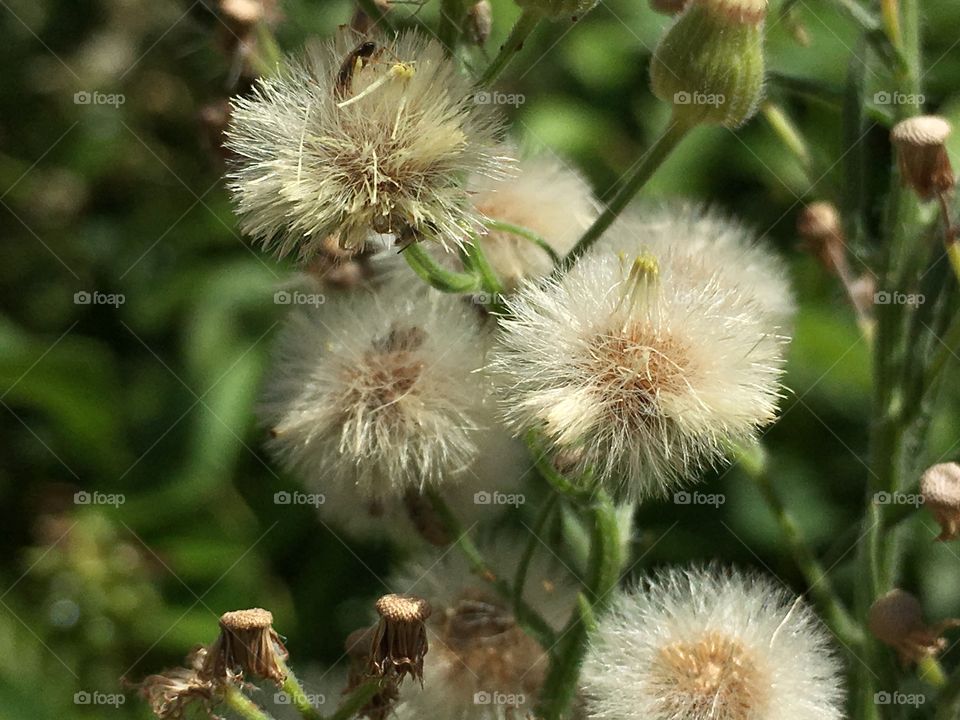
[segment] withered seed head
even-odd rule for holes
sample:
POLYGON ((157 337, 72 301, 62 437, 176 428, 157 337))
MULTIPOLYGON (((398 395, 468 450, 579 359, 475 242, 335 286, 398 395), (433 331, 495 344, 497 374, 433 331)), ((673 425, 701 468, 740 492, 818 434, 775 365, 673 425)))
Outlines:
POLYGON ((920 489, 925 507, 931 512, 941 528, 941 533, 936 540, 944 541, 956 539, 960 534, 960 464, 952 462, 933 465, 923 473, 920 482, 920 489))
POLYGON ((833 204, 820 201, 806 206, 798 217, 797 226, 798 233, 803 240, 805 249, 815 256, 828 272, 843 276, 847 271, 847 262, 845 252, 844 236, 839 215, 833 204))
POLYGON ((208 711, 213 703, 217 690, 213 682, 200 676, 199 670, 205 659, 207 651, 201 646, 193 651, 187 658, 186 667, 179 667, 146 677, 136 688, 141 697, 145 699, 154 714, 162 720, 181 720, 186 714, 188 705, 195 702, 208 711))
POLYGON ((269 611, 256 608, 225 613, 220 619, 220 635, 210 648, 200 674, 217 682, 230 679, 239 673, 269 679, 279 684, 285 679, 286 673, 283 664, 288 654, 279 636, 272 627, 273 617, 269 611))
POLYGON ((939 194, 950 191, 955 185, 956 180, 946 148, 945 142, 951 133, 951 126, 944 118, 930 115, 913 117, 898 123, 891 132, 891 139, 897 150, 900 170, 903 184, 912 188, 922 200, 928 200, 939 194))
POLYGON ((428 649, 428 645, 424 621, 431 615, 431 607, 425 599, 410 595, 389 594, 380 598, 375 606, 381 618, 374 635, 370 664, 373 674, 383 677, 393 672, 397 674, 397 684, 407 675, 412 675, 422 683, 423 671, 423 659, 428 649))
POLYGON ((868 626, 871 633, 878 639, 896 650, 901 662, 904 666, 938 654, 946 647, 946 639, 940 636, 948 628, 957 626, 958 620, 946 620, 934 626, 927 626, 924 620, 920 602, 911 594, 899 589, 894 589, 876 600, 870 609, 868 617, 868 626))

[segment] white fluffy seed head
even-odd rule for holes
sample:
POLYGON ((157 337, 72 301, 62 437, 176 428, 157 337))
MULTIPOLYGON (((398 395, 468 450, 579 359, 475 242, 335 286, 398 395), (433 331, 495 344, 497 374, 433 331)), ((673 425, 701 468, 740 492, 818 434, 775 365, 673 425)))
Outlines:
POLYGON ((494 146, 499 124, 489 105, 474 103, 472 83, 445 54, 440 44, 415 33, 403 33, 395 39, 374 38, 376 46, 366 58, 354 53, 358 39, 345 33, 305 58, 287 61, 275 76, 263 80, 250 98, 235 98, 227 143, 235 158, 230 180, 242 229, 282 256, 295 251, 301 260, 313 255, 327 236, 337 232, 344 247, 361 247, 372 233, 426 236, 454 246, 482 227, 479 215, 470 206, 464 180, 470 174, 497 175, 503 171, 504 160, 495 155, 494 146))
POLYGON ((596 720, 836 720, 843 717, 843 694, 840 682, 841 666, 832 651, 828 633, 811 610, 767 579, 709 568, 664 571, 633 591, 621 591, 600 621, 586 658, 581 679, 589 717, 596 720))
MULTIPOLYGON (((540 155, 521 160, 515 176, 498 179, 475 176, 470 183, 475 208, 486 217, 529 229, 541 237, 559 257, 566 255, 597 216, 597 206, 588 185, 580 175, 550 155, 540 155)), ((522 279, 546 275, 554 269, 550 254, 530 240, 505 230, 489 230, 480 241, 488 259, 508 289, 514 289, 522 279)), ((509 149, 501 154, 510 155, 509 149)))
POLYGON ((630 499, 664 494, 690 481, 703 467, 722 459, 731 443, 750 442, 758 428, 774 420, 780 388, 783 341, 769 330, 761 306, 719 274, 709 275, 671 250, 638 256, 589 253, 564 277, 526 285, 507 301, 512 316, 502 321, 503 334, 491 365, 501 375, 506 419, 519 433, 534 428, 558 451, 568 451, 577 472, 592 469, 600 480, 630 499))
MULTIPOLYGON (((271 429, 270 447, 285 465, 299 473, 308 485, 334 497, 357 497, 371 502, 401 496, 405 491, 456 478, 477 454, 475 437, 488 395, 485 381, 477 371, 483 364, 487 339, 474 308, 458 299, 405 283, 389 283, 373 293, 361 292, 340 296, 319 307, 293 311, 282 336, 260 413, 271 429)), ((339 510, 356 513, 355 499, 339 510)))
POLYGON ((774 325, 786 327, 795 311, 795 303, 786 263, 774 252, 762 244, 754 231, 740 221, 708 207, 690 202, 672 202, 657 208, 636 209, 621 220, 601 239, 601 245, 615 252, 635 253, 645 248, 655 253, 668 250, 685 263, 691 279, 707 282, 717 275, 725 286, 735 287, 755 299, 774 325))

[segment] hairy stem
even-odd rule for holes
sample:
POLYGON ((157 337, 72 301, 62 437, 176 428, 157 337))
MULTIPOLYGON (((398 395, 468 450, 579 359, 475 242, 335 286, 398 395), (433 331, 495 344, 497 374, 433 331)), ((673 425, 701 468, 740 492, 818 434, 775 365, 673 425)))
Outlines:
POLYGON ((455 538, 455 543, 466 558, 473 572, 492 586, 504 599, 514 602, 513 610, 518 624, 544 647, 551 647, 554 642, 554 632, 546 620, 523 600, 516 597, 509 583, 499 577, 488 563, 439 493, 434 489, 428 488, 425 493, 451 537, 455 538))
POLYGON ((672 117, 665 131, 649 148, 626 177, 620 188, 597 219, 580 239, 571 251, 564 259, 561 269, 569 269, 602 235, 616 219, 664 161, 694 126, 672 117))
POLYGON ((539 13, 529 10, 524 10, 517 20, 493 61, 487 67, 477 83, 480 87, 490 86, 501 74, 517 52, 521 50, 525 41, 537 25, 540 19, 539 13))
POLYGON ((234 711, 246 720, 273 720, 271 716, 264 711, 232 684, 227 684, 224 693, 224 702, 234 711))
POLYGON ((371 701, 380 690, 380 682, 376 679, 372 679, 363 683, 350 692, 347 696, 341 703, 329 720, 349 720, 357 715, 359 711, 371 701))
POLYGON ((556 266, 562 262, 562 258, 558 255, 552 246, 543 238, 531 230, 524 227, 503 221, 495 220, 489 220, 485 223, 489 229, 509 233, 525 239, 533 243, 550 256, 552 263, 556 266))
POLYGON ((443 267, 425 250, 420 242, 414 242, 403 248, 402 253, 408 264, 422 279, 433 287, 445 293, 471 293, 481 289, 481 280, 476 274, 468 272, 456 272, 443 267))
POLYGON ((286 663, 282 660, 280 660, 281 669, 285 672, 285 677, 282 685, 282 689, 290 699, 291 703, 305 720, 322 720, 322 716, 320 712, 310 704, 308 695, 299 680, 286 663))

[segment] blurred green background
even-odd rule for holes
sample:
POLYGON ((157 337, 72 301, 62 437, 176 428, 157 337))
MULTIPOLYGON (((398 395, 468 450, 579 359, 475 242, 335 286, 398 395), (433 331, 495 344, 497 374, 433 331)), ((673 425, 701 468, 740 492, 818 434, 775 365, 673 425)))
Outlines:
MULTIPOLYGON (((271 607, 297 667, 310 673, 338 660, 344 636, 367 619, 370 601, 385 590, 380 579, 402 555, 390 546, 352 542, 323 528, 309 507, 275 506, 272 494, 295 485, 266 458, 252 411, 283 308, 271 296, 293 269, 253 249, 237 232, 221 177, 225 170, 201 116, 227 95, 233 65, 213 3, 155 0, 1 0, 0 5, 0 209, 5 242, 0 245, 3 309, 0 319, 0 528, 0 718, 149 717, 132 693, 120 709, 75 704, 76 691, 120 692, 120 677, 135 680, 180 662, 192 645, 214 639, 218 613, 245 606, 271 607), (124 495, 117 507, 77 504, 77 491, 124 495), (123 305, 82 304, 83 293, 123 294, 123 305), (122 94, 123 104, 100 102, 109 94, 122 94), (88 104, 76 93, 103 93, 88 104)), ((794 117, 813 147, 814 168, 808 174, 760 116, 742 130, 700 129, 657 174, 645 197, 697 197, 743 217, 789 259, 800 305, 791 352, 783 419, 767 434, 777 484, 847 597, 855 580, 850 570, 865 494, 867 429, 871 381, 869 355, 837 283, 798 250, 793 224, 803 201, 841 198, 849 143, 842 132, 839 92, 864 53, 854 27, 825 0, 806 0, 794 17, 810 37, 805 48, 773 8, 768 57, 773 70, 824 85, 818 100, 770 83, 767 94, 794 117)), ((651 96, 646 78, 650 51, 668 21, 638 0, 608 0, 581 22, 541 26, 498 84, 526 101, 509 111, 514 137, 531 146, 549 149, 581 169, 602 197, 666 122, 668 108, 651 96)), ((801 592, 804 587, 757 492, 735 470, 712 477, 702 490, 727 494, 721 509, 653 504, 638 511, 634 542, 640 572, 656 564, 715 558, 769 570, 801 592)), ((904 582, 922 595, 931 617, 960 616, 960 557, 955 546, 931 543, 937 529, 920 513, 908 522, 911 546, 904 582)), ((955 0, 925 1, 924 90, 928 106, 957 115, 960 9, 955 0)), ((284 0, 276 32, 282 46, 290 51, 350 20, 347 0, 284 0)), ((929 445, 920 450, 917 466, 960 456, 956 383, 944 391, 929 445)), ((880 121, 860 138, 857 150, 888 166, 887 130, 880 121)), ((494 2, 493 53, 517 12, 509 1, 494 2)), ((396 15, 434 25, 437 0, 418 8, 399 4, 396 15)), ((873 190, 878 208, 886 178, 880 174, 873 190)), ((870 264, 870 232, 857 253, 870 264)))

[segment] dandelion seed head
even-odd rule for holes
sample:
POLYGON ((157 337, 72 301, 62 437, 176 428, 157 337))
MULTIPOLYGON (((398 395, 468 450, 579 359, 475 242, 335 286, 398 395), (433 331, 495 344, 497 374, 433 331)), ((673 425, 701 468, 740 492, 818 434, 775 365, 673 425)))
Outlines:
POLYGON ((584 665, 581 682, 586 699, 587 715, 594 720, 838 720, 842 717, 841 667, 830 646, 828 634, 811 610, 765 579, 710 568, 663 571, 636 589, 619 592, 593 638, 584 665))
POLYGON ((332 512, 356 513, 358 500, 374 505, 401 496, 408 490, 457 479, 477 456, 477 436, 488 395, 484 378, 477 372, 483 364, 487 341, 479 317, 465 301, 427 289, 411 290, 410 285, 391 283, 372 292, 359 292, 336 297, 320 307, 294 310, 279 344, 275 368, 269 377, 260 415, 273 431, 269 448, 312 488, 329 495, 325 505, 338 498, 344 502, 332 512))
POLYGON ((782 363, 783 339, 769 331, 759 304, 717 274, 710 276, 670 251, 631 257, 602 252, 588 253, 565 277, 527 285, 507 301, 511 316, 502 320, 503 334, 490 366, 503 388, 505 419, 518 432, 538 430, 556 452, 569 452, 576 474, 591 470, 613 490, 632 499, 664 494, 691 481, 703 468, 722 460, 731 444, 750 442, 758 429, 775 419, 782 363))
POLYGON ((336 232, 344 248, 362 247, 372 233, 427 237, 454 247, 482 227, 480 215, 471 208, 464 180, 472 174, 497 176, 503 172, 505 160, 493 152, 500 122, 489 105, 474 103, 472 83, 445 54, 440 44, 415 33, 403 33, 395 39, 378 38, 368 41, 376 45, 368 57, 348 58, 358 39, 346 33, 303 58, 287 60, 276 75, 262 80, 252 95, 235 99, 226 143, 235 156, 231 186, 242 229, 281 257, 294 252, 302 261, 314 256, 328 236, 336 232))

